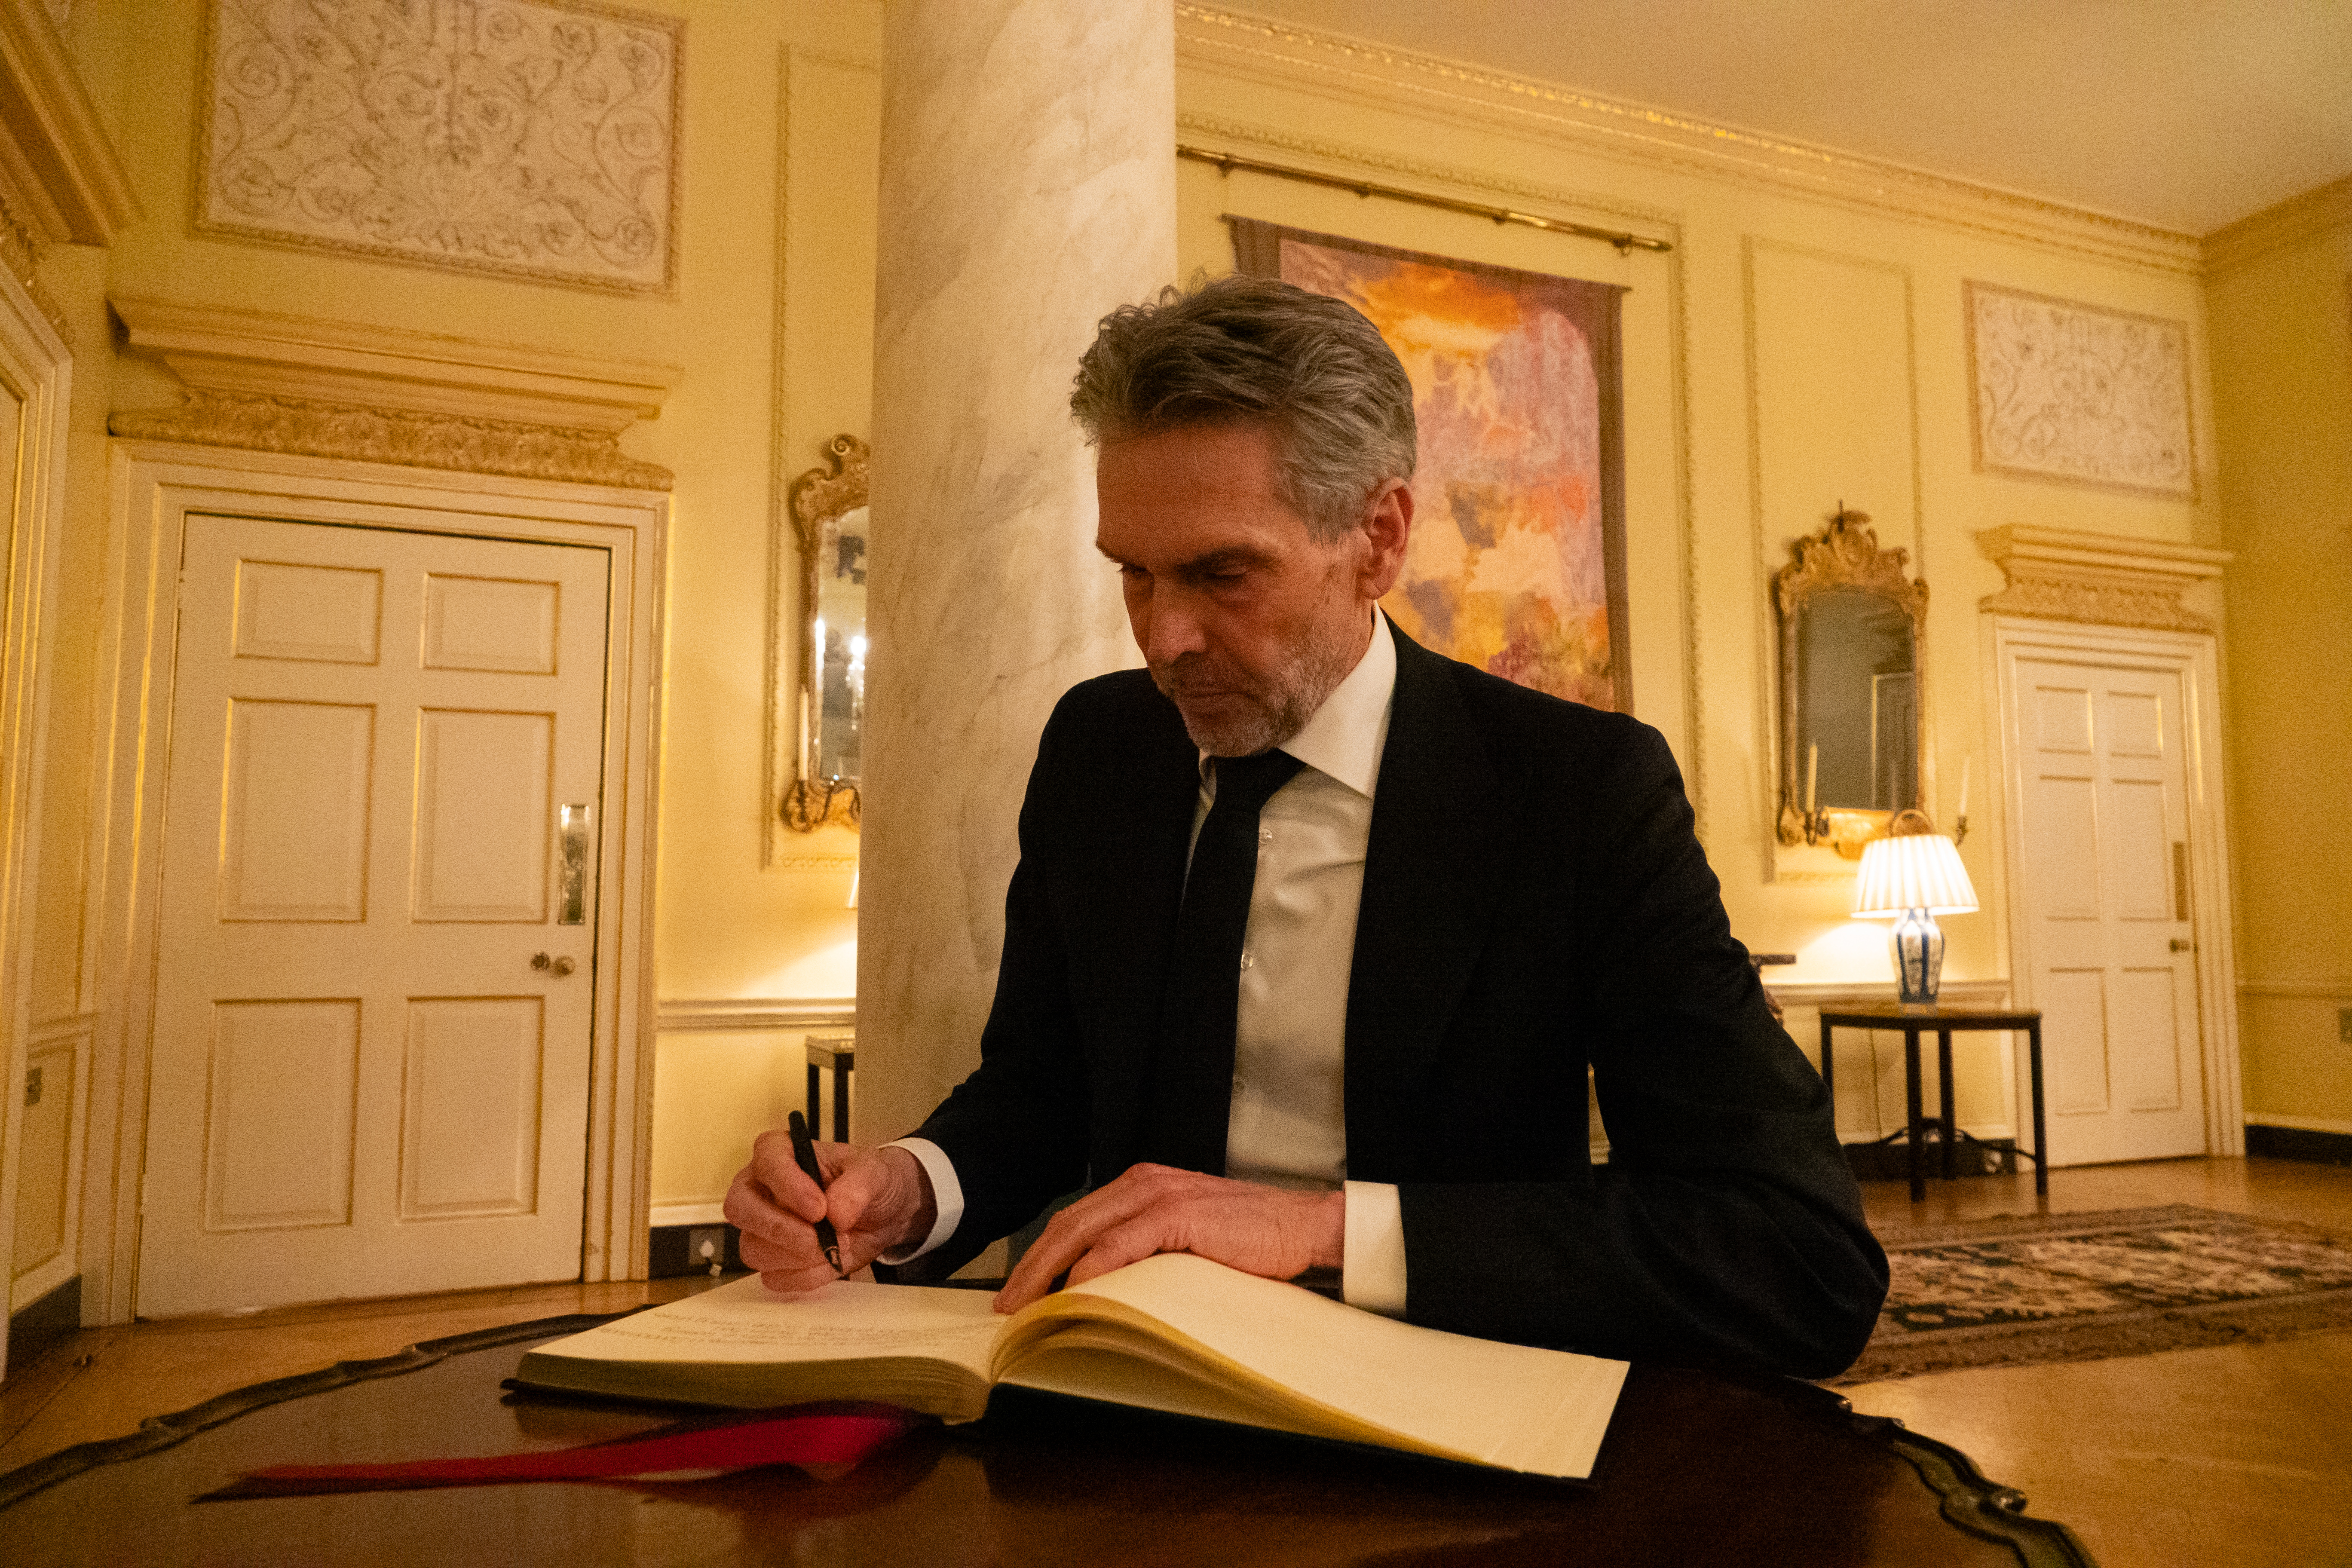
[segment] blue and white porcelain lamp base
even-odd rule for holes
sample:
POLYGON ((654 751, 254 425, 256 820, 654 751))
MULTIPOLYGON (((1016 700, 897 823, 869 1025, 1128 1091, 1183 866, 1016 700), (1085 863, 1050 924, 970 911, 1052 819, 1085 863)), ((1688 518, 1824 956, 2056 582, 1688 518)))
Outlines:
POLYGON ((1898 979, 1900 1001, 1906 1005, 1933 1004, 1937 996, 1946 942, 1941 930, 1925 908, 1910 908, 1895 921, 1890 933, 1890 948, 1898 979))
POLYGON ((1866 846, 1858 875, 1853 913, 1858 918, 1892 918, 1891 948, 1902 1005, 1923 1005, 1937 1002, 1946 942, 1935 916, 1973 911, 1979 905, 1952 839, 1931 832, 1903 832, 1906 818, 1925 826, 1927 819, 1916 812, 1898 815, 1893 833, 1866 846))

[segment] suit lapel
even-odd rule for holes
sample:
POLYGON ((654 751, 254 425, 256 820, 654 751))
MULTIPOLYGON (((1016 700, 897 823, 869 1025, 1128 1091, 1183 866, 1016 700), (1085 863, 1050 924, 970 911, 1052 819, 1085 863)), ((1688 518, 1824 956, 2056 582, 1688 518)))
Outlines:
POLYGON ((1095 1181, 1107 1181, 1139 1155, 1148 1125, 1152 1058, 1200 785, 1198 751, 1187 736, 1173 705, 1154 692, 1152 720, 1123 766, 1129 770, 1127 785, 1104 803, 1110 816, 1108 876, 1082 875, 1108 890, 1111 902, 1098 910, 1098 927, 1086 940, 1104 943, 1104 973, 1116 979, 1104 1020, 1104 1045, 1093 1061, 1098 1162, 1114 1162, 1118 1168, 1095 1172, 1095 1181))
POLYGON ((1485 744, 1465 710, 1447 661, 1397 634, 1397 686, 1377 786, 1356 934, 1346 1029, 1345 1104, 1349 1173, 1373 1181, 1412 1164, 1417 1131, 1410 1122, 1431 1067, 1488 937, 1494 915, 1493 891, 1505 879, 1507 802, 1485 744))

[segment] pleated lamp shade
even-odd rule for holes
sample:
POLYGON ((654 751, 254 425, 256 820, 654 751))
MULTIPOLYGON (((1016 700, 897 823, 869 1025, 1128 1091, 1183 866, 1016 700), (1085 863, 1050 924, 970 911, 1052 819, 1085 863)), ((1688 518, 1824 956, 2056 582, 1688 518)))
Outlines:
POLYGON ((1977 911, 1979 903, 1952 838, 1942 835, 1918 834, 1874 839, 1864 848, 1858 877, 1853 917, 1896 916, 1914 909, 1926 910, 1931 916, 1977 911))

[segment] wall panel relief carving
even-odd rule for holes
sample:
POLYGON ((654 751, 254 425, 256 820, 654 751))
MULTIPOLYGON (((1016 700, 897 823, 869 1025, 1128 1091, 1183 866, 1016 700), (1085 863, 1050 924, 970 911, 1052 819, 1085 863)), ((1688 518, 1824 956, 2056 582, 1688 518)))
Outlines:
POLYGON ((1980 469, 2190 499, 2195 495, 2187 325, 1971 282, 1965 284, 1978 465, 1980 469))
POLYGON ((176 442, 657 490, 671 489, 675 478, 667 468, 626 457, 611 436, 501 420, 363 407, 309 400, 198 391, 176 409, 116 411, 109 419, 109 433, 119 437, 176 442))
POLYGON ((2230 552, 2086 531, 2010 524, 1979 533, 1981 553, 2000 565, 2009 582, 2000 593, 1980 598, 1979 607, 1989 612, 2047 620, 2205 634, 2215 630, 2212 619, 2181 602, 2185 592, 2219 577, 2232 556, 2230 552))
POLYGON ((195 221, 196 230, 624 292, 668 290, 674 275, 681 20, 549 0, 349 0, 326 7, 294 0, 213 0, 195 221))

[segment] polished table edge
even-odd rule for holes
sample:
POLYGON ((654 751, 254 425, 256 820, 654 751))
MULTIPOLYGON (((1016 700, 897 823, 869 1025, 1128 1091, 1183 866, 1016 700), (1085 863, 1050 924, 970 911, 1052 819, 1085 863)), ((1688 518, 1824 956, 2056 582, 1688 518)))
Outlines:
POLYGON ((172 1447, 254 1410, 372 1380, 423 1370, 456 1355, 584 1331, 646 1309, 636 1308, 630 1312, 563 1315, 485 1329, 420 1342, 383 1357, 343 1361, 318 1370, 264 1382, 220 1394, 180 1412, 142 1419, 137 1431, 118 1438, 95 1440, 69 1447, 0 1476, 0 1510, 47 1487, 95 1468, 142 1458, 172 1447))
MULTIPOLYGON (((418 1343, 383 1357, 340 1362, 313 1372, 275 1379, 223 1394, 181 1412, 144 1419, 132 1435, 75 1445, 0 1476, 0 1511, 58 1483, 98 1468, 147 1457, 256 1410, 375 1379, 424 1370, 455 1356, 584 1331, 646 1309, 627 1312, 562 1315, 480 1330, 418 1343)), ((1843 1418, 1858 1436, 1878 1441, 1910 1465, 1938 1500, 1941 1517, 1966 1533, 2010 1546, 2027 1568, 2097 1568, 2074 1531, 2061 1522, 2029 1517, 2023 1493, 1990 1480, 1963 1450, 1908 1429, 1899 1418, 1859 1414, 1835 1391, 1798 1380, 1747 1377, 1735 1379, 1775 1391, 1828 1418, 1843 1418)))
POLYGON ((1989 1479, 1967 1453, 1948 1444, 1909 1430, 1899 1418, 1864 1415, 1849 1411, 1848 1419, 1864 1434, 1884 1436, 1889 1448, 1906 1461, 1938 1498, 1941 1516, 1965 1532, 2011 1546, 2027 1568, 2096 1568, 2088 1550, 2070 1528, 2059 1521, 2032 1518, 2023 1512, 2029 1502, 2023 1493, 1989 1479))

